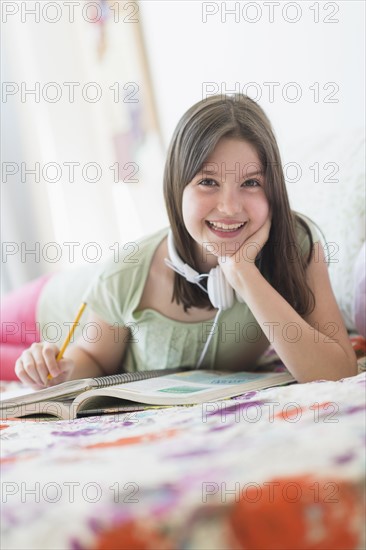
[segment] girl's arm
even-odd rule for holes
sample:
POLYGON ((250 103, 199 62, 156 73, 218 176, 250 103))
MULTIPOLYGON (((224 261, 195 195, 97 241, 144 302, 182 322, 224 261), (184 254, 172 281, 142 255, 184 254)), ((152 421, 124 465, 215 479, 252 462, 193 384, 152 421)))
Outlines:
POLYGON ((70 346, 65 352, 64 357, 72 360, 74 364, 73 369, 68 372, 67 380, 80 379, 79 378, 104 376, 112 374, 118 373, 122 364, 122 360, 130 337, 130 330, 126 327, 122 327, 118 329, 114 326, 111 326, 92 312, 88 319, 88 323, 95 323, 98 328, 100 336, 95 342, 91 342, 85 339, 81 336, 77 341, 74 346, 70 346))
MULTIPOLYGON (((316 241, 310 263, 307 268, 307 282, 315 296, 315 307, 312 313, 303 318, 288 303, 264 278, 252 261, 236 261, 232 257, 220 263, 230 283, 243 298, 278 355, 288 369, 299 382, 307 382, 319 379, 336 380, 357 374, 357 361, 332 290, 322 247, 316 241)), ((258 241, 253 235, 252 242, 258 241)))
MULTIPOLYGON (((57 363, 56 359, 59 349, 56 345, 44 342, 32 344, 30 348, 24 351, 16 363, 15 371, 19 379, 26 384, 39 387, 43 387, 57 384, 69 380, 92 377, 97 377, 112 374, 119 372, 130 335, 130 330, 126 327, 117 328, 108 324, 95 314, 91 312, 88 318, 88 323, 94 323, 98 330, 99 337, 93 343, 81 337, 67 348, 62 359, 57 363), (50 373, 53 379, 47 378, 50 373)), ((94 336, 90 335, 89 340, 94 336)))

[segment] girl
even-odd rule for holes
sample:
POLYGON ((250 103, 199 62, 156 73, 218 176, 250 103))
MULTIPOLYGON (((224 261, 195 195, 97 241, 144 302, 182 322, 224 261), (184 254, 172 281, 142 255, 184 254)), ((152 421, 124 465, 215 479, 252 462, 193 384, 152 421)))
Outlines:
MULTIPOLYGON (((231 96, 216 96, 200 101, 188 110, 178 123, 168 150, 164 176, 164 193, 175 254, 172 248, 168 249, 169 227, 139 241, 134 254, 129 249, 118 263, 111 260, 95 280, 86 298, 89 314, 86 320, 96 331, 94 339, 81 337, 67 349, 62 360, 55 361, 59 348, 51 343, 34 343, 16 360, 15 373, 24 383, 39 387, 74 379, 112 374, 122 370, 150 369, 178 366, 248 370, 256 367, 256 362, 271 343, 286 367, 300 383, 320 379, 336 380, 357 374, 356 358, 331 288, 323 251, 315 230, 290 209, 277 144, 269 121, 260 107, 248 97, 240 94, 231 96), (212 293, 208 296, 207 279, 199 274, 209 274, 211 283, 218 274, 225 276, 218 287, 234 293, 223 306, 212 293)), ((52 291, 52 280, 47 286, 52 291)))

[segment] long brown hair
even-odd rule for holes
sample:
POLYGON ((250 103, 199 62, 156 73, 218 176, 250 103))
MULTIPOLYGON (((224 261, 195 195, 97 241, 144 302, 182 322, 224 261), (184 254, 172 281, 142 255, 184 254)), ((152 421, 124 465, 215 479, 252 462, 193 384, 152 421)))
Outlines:
MULTIPOLYGON (((193 105, 181 118, 173 134, 168 150, 164 173, 164 194, 167 211, 177 251, 183 261, 198 270, 194 255, 194 241, 184 226, 182 210, 182 197, 185 186, 198 174, 206 160, 213 151, 221 138, 238 138, 249 142, 255 149, 260 160, 266 185, 264 189, 271 209, 272 220, 269 238, 256 260, 256 264, 263 275, 270 283, 301 316, 313 311, 315 301, 313 293, 306 283, 305 270, 310 261, 313 245, 311 233, 306 222, 290 209, 279 149, 270 122, 261 107, 243 93, 229 96, 221 95, 212 96, 193 105), (307 233, 310 243, 309 255, 305 260, 297 246, 295 225, 296 221, 301 224, 307 233), (284 259, 290 250, 294 251, 284 270, 284 259)), ((206 294, 196 285, 190 283, 176 273, 172 300, 183 304, 185 311, 192 306, 209 309, 213 308, 206 294)))

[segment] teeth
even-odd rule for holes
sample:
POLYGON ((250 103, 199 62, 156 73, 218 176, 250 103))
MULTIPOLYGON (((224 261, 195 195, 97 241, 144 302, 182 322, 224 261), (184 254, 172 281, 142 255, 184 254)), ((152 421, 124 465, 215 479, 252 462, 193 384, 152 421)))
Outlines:
POLYGON ((208 223, 213 227, 216 229, 230 230, 231 231, 235 230, 243 226, 245 222, 229 225, 217 222, 213 222, 209 221, 208 223))

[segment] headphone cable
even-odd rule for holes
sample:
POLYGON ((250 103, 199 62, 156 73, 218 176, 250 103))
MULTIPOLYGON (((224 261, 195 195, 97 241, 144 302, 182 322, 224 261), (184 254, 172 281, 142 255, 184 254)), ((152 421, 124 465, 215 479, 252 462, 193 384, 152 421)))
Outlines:
POLYGON ((195 368, 199 368, 202 362, 207 350, 211 340, 215 332, 215 330, 218 324, 218 319, 220 314, 222 310, 220 307, 214 319, 212 327, 209 335, 202 352, 198 361, 195 368))

